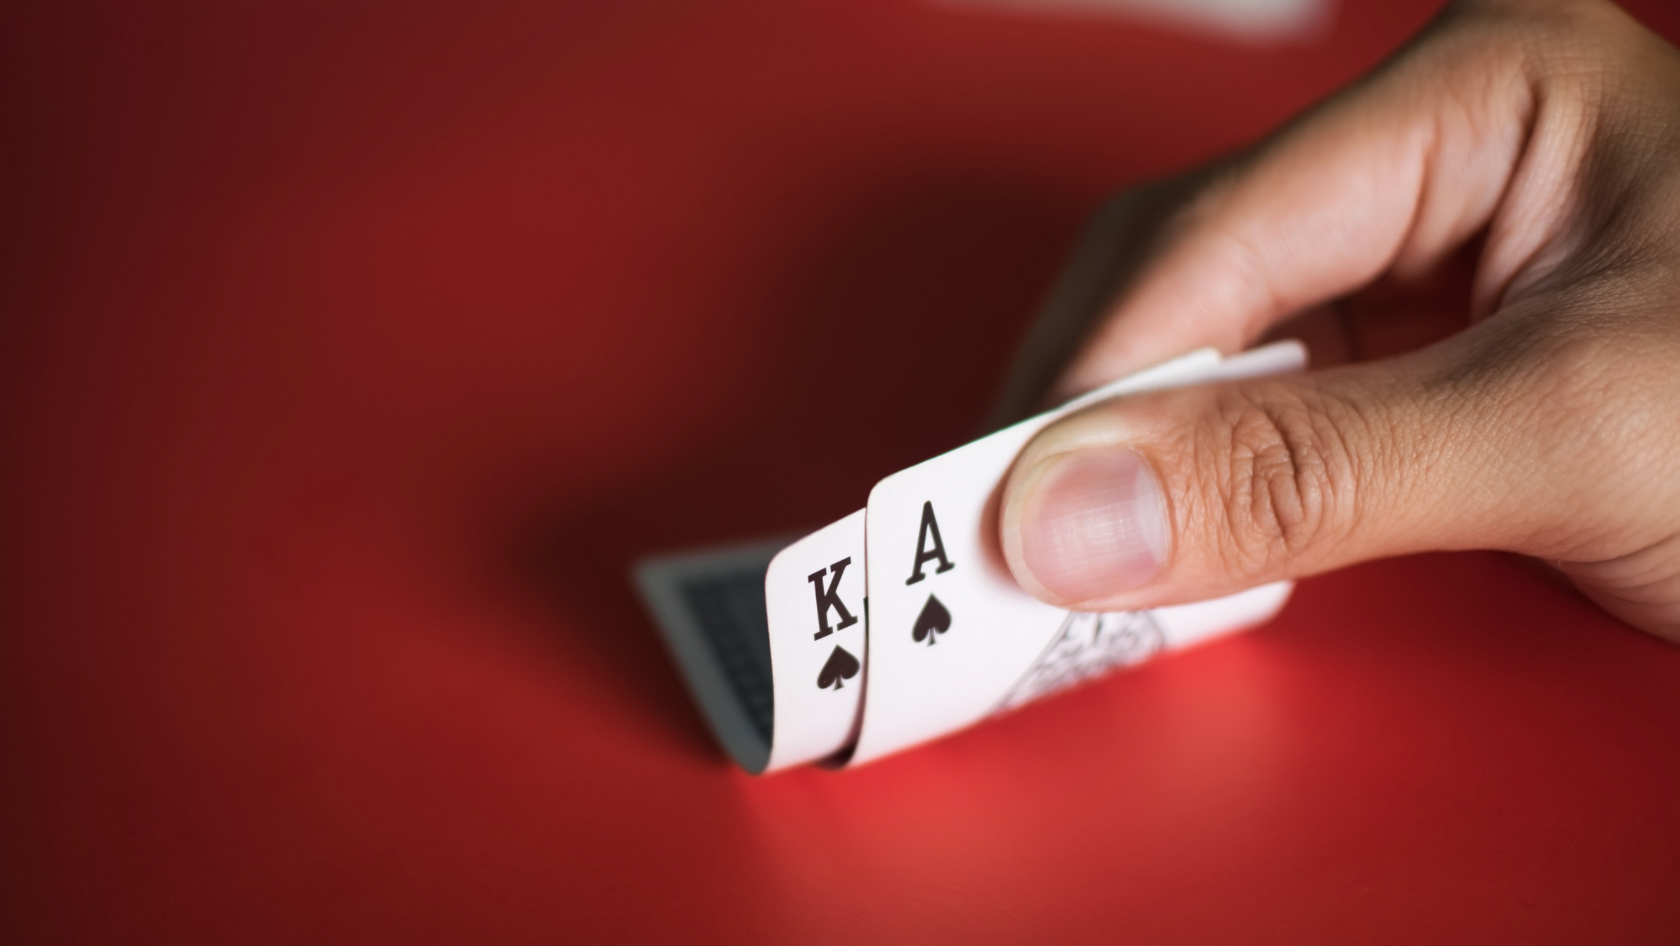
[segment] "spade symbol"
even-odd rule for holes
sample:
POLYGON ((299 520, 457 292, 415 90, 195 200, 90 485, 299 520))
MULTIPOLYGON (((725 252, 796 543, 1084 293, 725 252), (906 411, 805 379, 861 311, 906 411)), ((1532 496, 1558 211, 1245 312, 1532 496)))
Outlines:
POLYGON ((920 643, 925 639, 930 646, 935 643, 935 635, 948 632, 951 622, 951 615, 944 605, 934 596, 930 594, 929 598, 915 621, 912 633, 913 641, 920 643))
POLYGON ((831 687, 836 690, 843 688, 843 680, 855 677, 861 668, 857 658, 841 647, 836 646, 821 670, 817 679, 817 686, 825 689, 831 687))

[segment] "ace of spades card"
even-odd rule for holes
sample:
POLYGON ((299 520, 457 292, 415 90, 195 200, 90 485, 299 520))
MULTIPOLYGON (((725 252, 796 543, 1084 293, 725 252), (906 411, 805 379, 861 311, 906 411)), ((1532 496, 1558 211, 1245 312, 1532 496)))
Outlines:
MULTIPOLYGON (((1053 411, 998 432, 883 479, 871 493, 867 508, 866 543, 871 604, 869 688, 861 730, 851 761, 864 762, 966 726, 1013 704, 1009 698, 1054 642, 1070 613, 1029 596, 1013 579, 996 543, 997 495, 1012 463, 1026 443, 1044 426, 1095 401, 1145 390, 1292 370, 1304 363, 1304 350, 1295 344, 1282 343, 1225 360, 1207 349, 1139 373, 1053 411)), ((1285 582, 1221 599, 1227 631, 1262 620, 1280 607, 1290 588, 1285 582)), ((1175 620, 1174 607, 1151 612, 1165 650, 1208 636, 1207 620, 1175 620)))

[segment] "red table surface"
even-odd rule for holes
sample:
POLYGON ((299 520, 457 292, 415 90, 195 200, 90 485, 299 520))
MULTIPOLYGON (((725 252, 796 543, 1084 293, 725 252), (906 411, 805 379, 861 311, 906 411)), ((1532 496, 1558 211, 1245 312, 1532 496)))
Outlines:
MULTIPOLYGON (((1308 580, 1271 628, 1149 666, 854 772, 744 776, 712 744, 626 580, 638 554, 816 526, 860 506, 875 478, 968 439, 1057 260, 1104 193, 1244 143, 1381 59, 1429 16, 1428 5, 1348 3, 1316 39, 1257 49, 1119 21, 979 14, 913 3, 340 3, 47 3, 0 13, 5 138, 0 373, 0 858, 5 942, 1395 942, 1674 942, 1680 939, 1680 654, 1623 626, 1514 559, 1491 554, 1411 557, 1308 580)), ((1678 11, 1651 0, 1636 12, 1673 37, 1678 11)))

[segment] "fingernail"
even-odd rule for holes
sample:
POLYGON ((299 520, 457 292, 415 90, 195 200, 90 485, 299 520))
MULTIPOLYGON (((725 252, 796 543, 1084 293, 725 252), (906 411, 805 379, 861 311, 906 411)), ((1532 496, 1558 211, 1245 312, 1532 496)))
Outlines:
POLYGON ((1059 454, 1043 461, 1044 467, 1029 485, 1019 522, 1022 558, 1035 579, 1047 590, 1067 602, 1092 600, 1136 588, 1156 577, 1166 556, 1168 537, 1165 506, 1159 486, 1147 462, 1135 451, 1121 446, 1059 454))

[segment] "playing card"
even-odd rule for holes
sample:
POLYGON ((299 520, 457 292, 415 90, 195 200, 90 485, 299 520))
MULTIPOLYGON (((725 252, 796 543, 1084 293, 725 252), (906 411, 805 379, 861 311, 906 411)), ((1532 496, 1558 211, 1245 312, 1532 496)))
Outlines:
POLYGON ((1305 351, 1297 342, 1282 342, 1221 361, 1214 349, 1199 351, 1129 377, 1053 410, 883 479, 870 494, 866 518, 867 589, 870 598, 868 692, 853 762, 863 762, 960 728, 1101 671, 1264 620, 1282 606, 1291 586, 1283 582, 1209 602, 1136 614, 1088 615, 1071 613, 1031 598, 1012 578, 997 542, 997 506, 1004 478, 1020 450, 1044 425, 1092 403, 1124 394, 1294 370, 1304 366, 1305 351))
POLYGON ((774 715, 767 771, 826 758, 847 746, 854 734, 863 692, 867 639, 865 615, 865 510, 859 510, 781 550, 769 566, 763 582, 774 689, 774 715))

